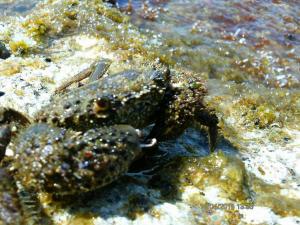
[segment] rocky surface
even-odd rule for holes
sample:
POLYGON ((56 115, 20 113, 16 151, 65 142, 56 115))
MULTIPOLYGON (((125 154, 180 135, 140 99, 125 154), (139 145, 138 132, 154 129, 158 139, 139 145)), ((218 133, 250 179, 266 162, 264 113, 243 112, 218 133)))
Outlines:
MULTIPOLYGON (((39 197, 48 215, 58 224, 222 224, 300 224, 300 157, 299 152, 300 146, 299 115, 300 109, 299 78, 296 55, 284 61, 282 50, 296 54, 299 50, 295 40, 290 41, 293 47, 287 50, 276 42, 274 36, 268 36, 270 45, 255 32, 248 36, 238 29, 237 21, 246 24, 257 19, 243 16, 227 19, 228 12, 223 10, 224 17, 213 16, 218 5, 202 4, 192 1, 188 4, 177 1, 171 1, 158 6, 163 8, 155 17, 143 16, 135 23, 145 29, 140 30, 129 22, 130 18, 109 5, 98 1, 57 0, 42 2, 22 16, 7 16, 0 21, 0 39, 12 54, 8 59, 0 59, 0 105, 14 108, 32 117, 43 105, 48 103, 55 90, 62 82, 86 68, 99 59, 108 59, 112 61, 108 74, 127 68, 138 67, 141 62, 158 58, 172 65, 181 64, 199 73, 208 80, 209 95, 206 100, 208 104, 216 109, 219 117, 222 137, 218 147, 221 151, 209 155, 206 136, 197 125, 189 129, 177 140, 160 143, 158 153, 151 153, 145 160, 142 166, 137 163, 131 171, 134 176, 126 177, 100 190, 88 194, 67 198, 57 199, 45 193, 40 193, 39 197), (155 176, 140 175, 139 170, 151 170, 156 167, 155 176), (195 17, 194 10, 198 7, 205 8, 200 18, 195 17), (225 32, 216 32, 220 26, 220 21, 226 21, 222 25, 225 32), (253 45, 257 45, 253 51, 253 45)), ((283 15, 290 31, 299 25, 290 1, 279 6, 287 9, 287 15, 283 15)), ((240 7, 249 12, 258 5, 238 5, 233 1, 226 8, 240 7)), ((13 205, 12 210, 5 211, 6 215, 18 214, 18 204, 12 201, 13 205)), ((269 8, 276 12, 279 3, 263 6, 267 16, 269 8)), ((279 22, 273 18, 280 15, 274 13, 265 20, 275 22, 276 26, 281 27, 279 22)), ((4 214, 0 214, 3 223, 13 223, 4 214)), ((262 23, 262 31, 266 31, 268 22, 262 23)), ((6 188, 0 188, 2 195, 6 193, 6 188)), ((143 13, 131 13, 132 18, 143 13)), ((1 199, 0 205, 8 204, 1 199)), ((138 4, 134 10, 140 10, 138 4)))

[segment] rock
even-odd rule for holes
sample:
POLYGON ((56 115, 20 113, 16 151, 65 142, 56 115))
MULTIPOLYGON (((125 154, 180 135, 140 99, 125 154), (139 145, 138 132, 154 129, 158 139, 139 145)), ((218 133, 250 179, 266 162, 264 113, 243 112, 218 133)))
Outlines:
POLYGON ((0 42, 0 57, 1 59, 5 59, 9 58, 11 54, 10 52, 2 42, 0 42))
POLYGON ((114 5, 117 3, 117 0, 104 0, 104 2, 106 2, 110 3, 114 5))

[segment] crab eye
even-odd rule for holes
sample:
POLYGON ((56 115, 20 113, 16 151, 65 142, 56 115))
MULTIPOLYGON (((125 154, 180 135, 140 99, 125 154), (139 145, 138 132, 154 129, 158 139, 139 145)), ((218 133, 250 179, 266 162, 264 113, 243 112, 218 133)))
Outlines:
POLYGON ((101 112, 107 111, 110 107, 109 101, 105 99, 98 99, 94 101, 93 106, 93 110, 95 114, 97 114, 101 112))

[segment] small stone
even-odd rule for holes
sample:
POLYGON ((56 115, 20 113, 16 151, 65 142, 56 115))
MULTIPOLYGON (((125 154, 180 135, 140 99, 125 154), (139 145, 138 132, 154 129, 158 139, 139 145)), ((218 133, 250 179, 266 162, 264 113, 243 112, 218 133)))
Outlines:
POLYGON ((286 34, 285 36, 288 40, 292 41, 296 41, 296 36, 292 34, 286 34))
POLYGON ((107 2, 113 5, 116 5, 117 1, 118 0, 104 0, 104 2, 107 2))
POLYGON ((10 57, 11 55, 11 54, 4 44, 1 42, 0 43, 0 58, 2 59, 6 59, 10 57))
POLYGON ((287 142, 291 139, 289 137, 285 137, 283 138, 285 142, 287 142))
POLYGON ((51 58, 45 58, 45 62, 49 62, 48 63, 52 62, 51 58))

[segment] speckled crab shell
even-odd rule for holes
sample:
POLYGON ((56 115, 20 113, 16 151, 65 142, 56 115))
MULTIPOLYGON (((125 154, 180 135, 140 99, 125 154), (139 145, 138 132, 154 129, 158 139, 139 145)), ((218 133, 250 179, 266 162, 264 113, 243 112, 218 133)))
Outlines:
POLYGON ((159 65, 149 65, 143 71, 133 70, 127 70, 120 73, 114 74, 81 87, 73 90, 61 96, 55 97, 51 103, 40 111, 36 116, 37 121, 44 122, 60 127, 70 128, 81 131, 88 129, 105 125, 120 124, 129 124, 136 128, 142 128, 154 122, 156 114, 164 98, 165 93, 169 83, 169 71, 166 67, 159 65))
POLYGON ((15 153, 14 159, 10 165, 9 170, 14 172, 15 179, 20 182, 27 190, 42 191, 64 195, 85 192, 101 187, 115 180, 120 176, 127 172, 129 166, 136 157, 141 154, 141 149, 138 135, 135 129, 126 125, 118 125, 87 130, 86 132, 77 132, 60 128, 52 127, 43 123, 38 123, 30 126, 23 131, 23 134, 16 139, 13 146, 15 153))

